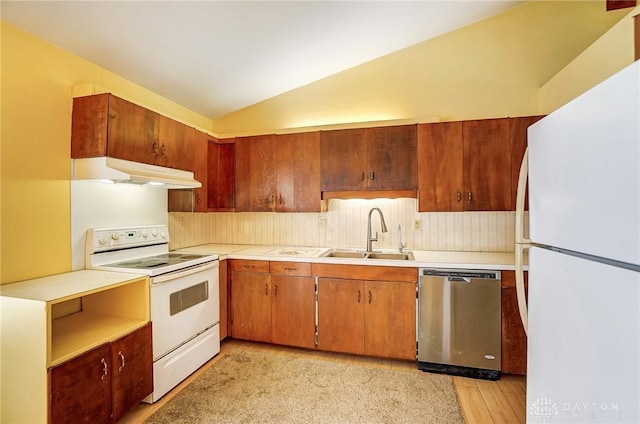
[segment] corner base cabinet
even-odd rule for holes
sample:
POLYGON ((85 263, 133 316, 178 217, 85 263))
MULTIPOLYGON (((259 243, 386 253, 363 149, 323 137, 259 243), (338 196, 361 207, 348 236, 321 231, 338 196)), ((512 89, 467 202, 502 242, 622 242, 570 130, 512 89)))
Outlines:
POLYGON ((113 272, 83 270, 0 286, 0 311, 2 372, 0 378, 2 408, 0 422, 15 423, 111 423, 117 421, 152 391, 152 359, 151 326, 149 322, 149 282, 146 276, 113 272))

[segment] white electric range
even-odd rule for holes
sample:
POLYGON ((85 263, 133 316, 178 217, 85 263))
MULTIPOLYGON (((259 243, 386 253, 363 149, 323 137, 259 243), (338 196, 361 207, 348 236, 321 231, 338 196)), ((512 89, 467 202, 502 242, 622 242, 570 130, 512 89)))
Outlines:
POLYGON ((154 392, 144 401, 155 402, 220 351, 219 328, 219 264, 217 255, 169 252, 169 235, 166 225, 148 225, 144 226, 90 229, 86 235, 85 259, 86 268, 144 274, 150 277, 150 307, 152 326, 153 350, 154 392))

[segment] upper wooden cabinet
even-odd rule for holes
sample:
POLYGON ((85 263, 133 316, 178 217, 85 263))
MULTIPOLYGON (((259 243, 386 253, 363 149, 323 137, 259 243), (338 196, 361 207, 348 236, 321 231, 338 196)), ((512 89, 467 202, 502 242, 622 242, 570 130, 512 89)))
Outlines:
POLYGON ((283 135, 270 135, 236 138, 236 166, 237 172, 236 211, 316 212, 320 212, 320 137, 318 132, 283 135))
POLYGON ((236 170, 237 174, 236 189, 236 211, 248 212, 275 211, 276 161, 276 149, 275 135, 260 135, 262 136, 242 137, 236 138, 236 170))
POLYGON ((236 148, 235 139, 216 140, 215 138, 209 137, 207 144, 208 153, 204 156, 207 158, 207 208, 211 211, 231 211, 235 210, 236 157, 236 148))
POLYGON ((320 167, 320 132, 315 132, 290 134, 276 136, 276 187, 277 195, 275 209, 279 212, 321 212, 320 167))
POLYGON ((340 130, 321 132, 321 151, 322 191, 400 190, 411 190, 417 188, 417 134, 415 125, 340 130))
POLYGON ((518 172, 526 144, 526 128, 541 117, 525 117, 437 123, 418 125, 418 154, 420 165, 418 170, 419 202, 419 211, 506 211, 515 209, 515 200, 518 172))
POLYGON ((194 146, 195 129, 107 93, 83 97, 73 98, 71 149, 71 158, 80 158, 105 156, 184 170, 193 170, 194 146))

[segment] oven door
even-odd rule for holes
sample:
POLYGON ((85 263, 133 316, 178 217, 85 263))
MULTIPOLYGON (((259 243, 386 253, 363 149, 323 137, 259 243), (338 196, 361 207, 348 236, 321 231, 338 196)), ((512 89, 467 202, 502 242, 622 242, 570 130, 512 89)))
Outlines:
POLYGON ((207 264, 158 276, 151 278, 151 320, 153 324, 153 356, 155 361, 185 343, 212 326, 219 322, 219 262, 215 261, 207 264))

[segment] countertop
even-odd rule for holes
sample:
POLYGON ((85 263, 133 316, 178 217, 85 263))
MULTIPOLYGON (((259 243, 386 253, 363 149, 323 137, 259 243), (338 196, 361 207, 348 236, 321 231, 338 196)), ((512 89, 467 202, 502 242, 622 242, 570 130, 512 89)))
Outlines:
POLYGON ((205 244, 177 250, 181 252, 216 254, 220 255, 220 259, 234 259, 305 262, 316 263, 328 263, 358 265, 374 265, 379 266, 449 268, 468 269, 515 270, 515 254, 511 252, 474 252, 452 251, 430 251, 408 250, 413 253, 415 260, 411 261, 399 260, 359 259, 323 257, 323 253, 331 249, 326 247, 281 246, 264 245, 205 244))
POLYGON ((6 284, 0 286, 0 295, 3 296, 49 302, 59 301, 123 284, 146 276, 138 274, 93 270, 79 270, 50 276, 6 284))

